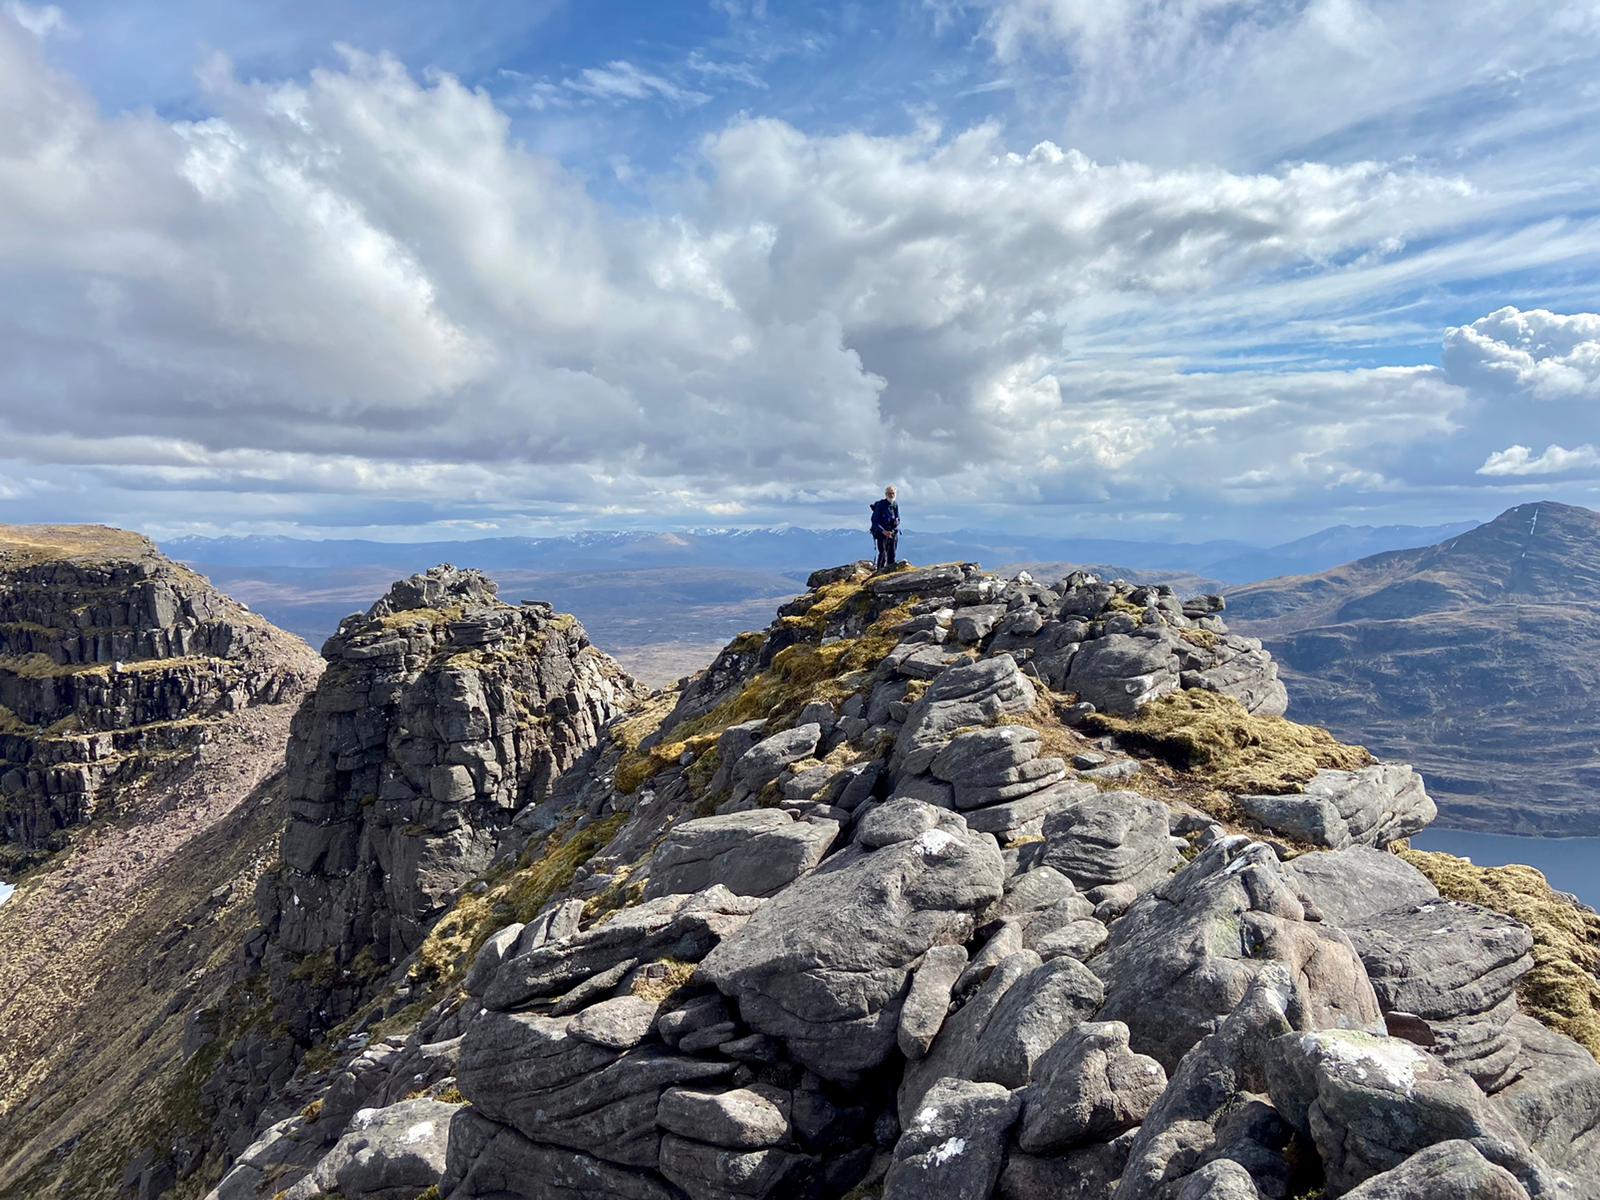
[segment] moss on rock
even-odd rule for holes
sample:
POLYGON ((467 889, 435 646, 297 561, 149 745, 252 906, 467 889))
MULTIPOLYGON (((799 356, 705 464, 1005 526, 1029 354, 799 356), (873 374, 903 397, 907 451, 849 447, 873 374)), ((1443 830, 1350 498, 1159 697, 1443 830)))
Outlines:
POLYGON ((1341 743, 1324 729, 1296 724, 1282 717, 1253 715, 1231 697, 1201 690, 1187 690, 1158 698, 1128 717, 1094 713, 1084 723, 1091 732, 1115 735, 1123 745, 1158 756, 1175 767, 1204 777, 1213 787, 1236 794, 1271 794, 1297 791, 1321 769, 1355 770, 1375 762, 1366 748, 1341 743))
POLYGON ((1578 1041, 1600 1060, 1600 934, 1600 916, 1552 889, 1542 873, 1529 866, 1483 867, 1446 853, 1400 850, 1400 857, 1425 874, 1445 897, 1491 909, 1520 921, 1532 931, 1534 966, 1517 988, 1523 1009, 1553 1029, 1578 1041))

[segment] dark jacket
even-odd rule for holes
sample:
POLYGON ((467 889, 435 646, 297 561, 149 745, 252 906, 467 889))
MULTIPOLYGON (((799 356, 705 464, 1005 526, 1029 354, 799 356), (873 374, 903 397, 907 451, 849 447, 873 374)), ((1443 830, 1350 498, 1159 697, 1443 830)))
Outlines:
POLYGON ((872 518, 871 530, 874 535, 898 532, 900 519, 897 502, 884 498, 877 501, 871 506, 872 518))

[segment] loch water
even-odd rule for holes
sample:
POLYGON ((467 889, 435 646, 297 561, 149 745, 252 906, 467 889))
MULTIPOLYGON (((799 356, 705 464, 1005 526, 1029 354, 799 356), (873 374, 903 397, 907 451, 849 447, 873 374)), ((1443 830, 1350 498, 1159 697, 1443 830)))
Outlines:
POLYGON ((1410 843, 1414 849, 1445 852, 1469 859, 1478 866, 1528 865, 1540 870, 1554 888, 1574 894, 1585 904, 1600 909, 1600 837, 1544 838, 1431 828, 1413 837, 1410 843))

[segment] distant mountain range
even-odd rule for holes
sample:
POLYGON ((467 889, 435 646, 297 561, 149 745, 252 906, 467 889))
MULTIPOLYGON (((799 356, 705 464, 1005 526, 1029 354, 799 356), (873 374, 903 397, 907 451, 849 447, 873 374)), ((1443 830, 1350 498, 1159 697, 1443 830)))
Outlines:
MULTIPOLYGON (((546 538, 503 538, 405 543, 353 539, 319 540, 264 536, 171 539, 162 547, 277 624, 320 646, 346 614, 367 608, 394 580, 444 561, 493 573, 507 599, 545 599, 580 617, 595 640, 650 683, 665 683, 702 666, 735 633, 765 624, 775 600, 799 592, 811 570, 871 555, 871 541, 863 529, 698 529, 675 532, 605 531, 546 538)), ((1272 548, 1225 540, 1196 543, 1157 543, 1123 539, 1036 536, 984 531, 923 532, 910 527, 902 538, 902 554, 917 562, 975 560, 997 569, 1027 566, 1054 578, 1079 565, 1136 582, 1166 581, 1192 594, 1275 574, 1324 569, 1357 554, 1424 544, 1469 527, 1338 527, 1272 548)))
MULTIPOLYGON (((369 566, 410 570, 447 560, 488 570, 565 571, 603 568, 626 569, 677 567, 748 568, 806 573, 820 565, 871 556, 871 542, 865 530, 757 529, 701 529, 677 532, 603 531, 544 538, 516 537, 406 543, 351 539, 316 540, 266 536, 173 539, 162 544, 168 553, 185 561, 231 567, 347 568, 369 566)), ((902 554, 918 562, 969 560, 992 564, 1020 562, 1117 563, 1129 569, 1177 571, 1231 583, 1324 569, 1361 555, 1427 544, 1472 528, 1470 523, 1439 526, 1338 526, 1276 546, 1262 547, 1228 539, 1195 543, 1017 534, 972 530, 925 532, 909 526, 902 540, 902 554)))
MULTIPOLYGON (((1499 832, 1600 833, 1600 514, 1548 502, 1520 506, 1483 525, 1335 527, 1280 545, 1258 548, 1234 541, 1167 543, 964 531, 905 534, 903 552, 917 562, 975 560, 996 568, 1028 567, 1051 579, 1078 565, 1137 582, 1169 581, 1187 593, 1228 589, 1230 623, 1265 639, 1283 667, 1296 719, 1319 723, 1423 769, 1443 810, 1442 824, 1499 832)), ((368 607, 395 579, 443 561, 490 570, 508 600, 543 599, 579 616, 595 641, 650 684, 664 684, 700 668, 734 633, 763 625, 774 603, 800 590, 810 570, 864 556, 871 544, 860 530, 703 529, 679 532, 598 532, 551 538, 505 538, 417 543, 265 537, 174 539, 163 546, 274 622, 320 646, 345 615, 368 607)))
POLYGON ((1228 618, 1232 626, 1264 638, 1278 659, 1291 694, 1291 716, 1363 740, 1377 752, 1415 762, 1442 806, 1442 824, 1504 832, 1600 834, 1600 514, 1577 507, 1541 501, 1512 508, 1491 522, 1431 546, 1372 555, 1328 571, 1253 584, 1230 592, 1228 618))

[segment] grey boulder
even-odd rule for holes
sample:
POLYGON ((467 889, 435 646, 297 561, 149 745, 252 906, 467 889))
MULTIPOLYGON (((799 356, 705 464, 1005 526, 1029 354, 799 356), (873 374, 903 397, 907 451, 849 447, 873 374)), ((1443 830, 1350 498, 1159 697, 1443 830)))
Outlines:
POLYGON ((1084 643, 1072 658, 1064 685, 1101 711, 1119 715, 1131 714, 1153 699, 1176 690, 1179 685, 1178 665, 1172 640, 1166 635, 1152 637, 1116 633, 1084 643))
POLYGON ((825 1078, 846 1081, 884 1061, 895 1046, 901 1006, 912 966, 931 946, 967 941, 978 916, 1001 896, 1005 865, 991 838, 969 833, 958 816, 945 812, 940 825, 877 848, 854 844, 765 903, 736 936, 723 941, 700 965, 698 976, 737 1002, 744 1023, 783 1042, 794 1059, 825 1078))
POLYGON ((1508 1170, 1532 1197, 1560 1195, 1561 1184, 1514 1127, 1471 1080, 1410 1042, 1352 1030, 1289 1033, 1271 1043, 1265 1064, 1269 1095, 1280 1114, 1313 1140, 1322 1161, 1330 1191, 1338 1195, 1396 1167, 1421 1150, 1443 1141, 1467 1140, 1484 1158, 1508 1170))
POLYGON ((778 809, 757 809, 685 821, 673 827, 651 857, 645 894, 647 899, 674 893, 694 893, 719 882, 737 895, 765 897, 775 893, 816 867, 838 836, 839 826, 832 820, 797 821, 778 809))
POLYGON ((1020 1111, 1020 1097, 1001 1085, 950 1078, 938 1080, 930 1087, 897 1143, 883 1191, 883 1200, 988 1200, 1002 1167, 1008 1134, 1020 1111))
POLYGON ((1384 1029, 1378 1003, 1361 962, 1347 937, 1335 928, 1311 920, 1271 848, 1238 836, 1216 840, 1180 872, 1141 898, 1111 926, 1110 943, 1090 963, 1107 987, 1100 1020, 1121 1020, 1130 1028, 1134 1048, 1153 1057, 1170 1071, 1196 1042, 1212 1031, 1234 1010, 1256 976, 1273 964, 1285 966, 1294 982, 1285 1003, 1295 1027, 1384 1029))
POLYGON ((1256 822, 1287 837, 1334 849, 1355 845, 1382 847, 1424 829, 1436 817, 1436 807, 1425 791, 1422 779, 1408 764, 1381 763, 1354 771, 1319 770, 1300 793, 1281 795, 1244 795, 1237 798, 1238 805, 1256 822))
POLYGON ((933 946, 924 955, 914 974, 901 1011, 897 1033, 897 1044, 908 1059, 917 1060, 926 1054, 942 1026, 950 1004, 952 992, 968 961, 967 951, 961 945, 933 946))
POLYGON ((1515 986, 1532 967, 1532 936, 1526 927, 1514 919, 1468 903, 1430 898, 1377 914, 1347 926, 1347 932, 1361 957, 1384 1011, 1410 1014, 1427 1023, 1434 1052, 1491 1091, 1507 1077, 1522 1047, 1511 1020, 1518 1012, 1515 986))
MULTIPOLYGON (((1230 1130, 1230 1117, 1258 1115, 1248 1098, 1265 1087, 1263 1058, 1268 1045, 1291 1029, 1287 1008, 1293 989, 1289 974, 1281 964, 1268 964, 1252 982, 1242 999, 1216 1030, 1184 1054, 1169 1083, 1142 1122, 1134 1136, 1114 1200, 1176 1200, 1188 1190, 1195 1174, 1208 1162, 1239 1153, 1240 1134, 1250 1134, 1251 1120, 1230 1130)), ((1279 1173, 1282 1163, 1260 1162, 1260 1154, 1253 1155, 1263 1176, 1279 1173)))
POLYGON ((445 1172, 450 1125, 460 1106, 421 1098, 403 1101, 382 1109, 365 1109, 356 1113, 344 1134, 307 1177, 285 1192, 285 1200, 309 1200, 313 1197, 339 1196, 357 1200, 405 1200, 438 1183, 445 1172))
POLYGON ((1419 1151, 1394 1168, 1373 1177, 1345 1195, 1348 1200, 1527 1200, 1528 1193, 1511 1173, 1489 1161, 1468 1141, 1452 1140, 1435 1144, 1419 1151))
POLYGON ((1142 1122, 1166 1087, 1167 1075, 1156 1061, 1130 1051, 1127 1027, 1119 1022, 1085 1022, 1074 1028, 1041 1057, 1035 1068, 1033 1082, 1026 1092, 1023 1121, 1016 1141, 1025 1152, 1056 1155, 1084 1141, 1103 1141, 1142 1122))
POLYGON ((910 710, 891 756, 890 767, 893 771, 915 773, 927 770, 935 756, 957 730, 990 724, 1005 715, 1024 712, 1036 705, 1037 691, 1009 655, 1001 655, 945 669, 910 710))
POLYGON ((1438 897, 1437 889, 1422 873, 1391 852, 1354 846, 1345 849, 1315 851, 1297 856, 1284 865, 1305 898, 1309 899, 1327 922, 1344 927, 1382 911, 1438 897))
POLYGON ((751 1086, 720 1091, 684 1087, 670 1088, 661 1095, 656 1121, 664 1129, 700 1142, 740 1150, 760 1149, 785 1143, 790 1137, 790 1095, 782 1089, 756 1084, 751 1086))
POLYGON ((974 997, 948 1018, 926 1057, 906 1066, 897 1098, 902 1121, 909 1121, 936 1080, 947 1077, 995 1083, 1014 1089, 1031 1082, 1036 1063, 1071 1029, 1098 1008, 1102 991, 1098 978, 1080 962, 1067 956, 1044 964, 1033 952, 1021 951, 1002 961, 974 997))
POLYGON ((1095 792, 1085 795, 1080 801, 1047 815, 1042 825, 1047 846, 1044 862, 1072 880, 1082 891, 1105 885, 1127 884, 1140 892, 1166 879, 1180 859, 1171 839, 1167 806, 1160 801, 1131 791, 1095 792))

